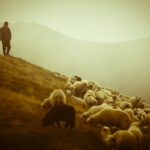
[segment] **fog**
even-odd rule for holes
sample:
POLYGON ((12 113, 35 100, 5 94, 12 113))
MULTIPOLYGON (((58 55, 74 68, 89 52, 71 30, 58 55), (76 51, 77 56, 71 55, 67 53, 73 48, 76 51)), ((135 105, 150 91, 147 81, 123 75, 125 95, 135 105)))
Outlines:
POLYGON ((150 66, 149 68, 150 60, 150 39, 149 37, 141 39, 124 42, 114 43, 108 43, 88 42, 75 39, 69 37, 45 26, 35 23, 26 23, 20 22, 10 26, 12 30, 13 35, 12 44, 11 55, 22 58, 32 63, 43 67, 51 71, 58 72, 65 75, 69 76, 78 75, 88 80, 92 80, 105 87, 109 87, 117 90, 124 94, 132 96, 135 95, 140 96, 148 101, 150 98, 149 90, 150 88, 149 80, 150 74, 150 66))
POLYGON ((150 12, 150 0, 128 0, 124 1, 118 0, 110 0, 106 1, 102 0, 41 0, 35 1, 37 0, 14 0, 10 1, 6 0, 1 0, 0 7, 0 27, 6 19, 10 23, 10 27, 12 31, 12 44, 11 55, 19 57, 52 71, 59 72, 67 76, 78 75, 82 77, 99 83, 100 85, 118 90, 123 94, 140 96, 147 100, 150 100, 150 96, 149 92, 150 86, 149 82, 150 72, 150 18, 149 20, 150 12))
POLYGON ((149 20, 150 12, 150 1, 148 0, 103 0, 10 0, 0 0, 0 22, 7 20, 11 23, 21 20, 24 21, 35 21, 41 24, 46 25, 70 36, 76 38, 83 40, 89 41, 110 42, 115 42, 122 41, 131 40, 147 36, 150 36, 150 18, 149 20))

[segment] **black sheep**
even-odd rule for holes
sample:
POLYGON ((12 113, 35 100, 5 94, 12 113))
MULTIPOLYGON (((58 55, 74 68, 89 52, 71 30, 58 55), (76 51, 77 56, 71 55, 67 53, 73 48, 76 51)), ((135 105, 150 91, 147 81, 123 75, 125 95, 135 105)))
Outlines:
POLYGON ((71 127, 69 128, 74 128, 75 124, 75 111, 74 107, 73 107, 69 105, 63 104, 65 105, 61 105, 53 107, 46 113, 43 119, 43 127, 45 127, 49 125, 54 125, 54 123, 57 123, 60 128, 60 121, 64 121, 65 123, 65 125, 66 129, 69 125, 71 127))

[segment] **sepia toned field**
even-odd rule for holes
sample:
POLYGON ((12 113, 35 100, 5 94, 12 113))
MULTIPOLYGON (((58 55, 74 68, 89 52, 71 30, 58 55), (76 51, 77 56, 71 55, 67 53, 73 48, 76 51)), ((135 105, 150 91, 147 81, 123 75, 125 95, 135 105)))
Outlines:
MULTIPOLYGON (((3 150, 105 150, 107 149, 102 143, 100 139, 100 132, 101 126, 92 126, 86 123, 80 117, 81 113, 85 111, 85 110, 74 105, 76 112, 76 125, 74 130, 55 127, 50 126, 45 128, 42 127, 42 119, 45 113, 41 108, 40 104, 45 98, 49 96, 50 92, 54 89, 58 88, 63 89, 66 81, 67 77, 58 73, 48 71, 27 62, 18 58, 12 57, 8 57, 0 56, 0 149, 3 150)), ((148 138, 145 138, 145 143, 142 148, 145 150, 150 148, 149 145, 150 142, 148 138)), ((63 122, 60 124, 63 126, 63 122)))

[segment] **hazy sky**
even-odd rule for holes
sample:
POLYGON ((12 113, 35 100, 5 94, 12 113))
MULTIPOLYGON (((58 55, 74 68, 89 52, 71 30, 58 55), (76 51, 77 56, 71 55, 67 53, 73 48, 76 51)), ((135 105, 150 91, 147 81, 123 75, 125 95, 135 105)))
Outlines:
POLYGON ((35 21, 47 25, 68 35, 79 39, 93 41, 108 42, 112 42, 129 40, 143 37, 150 36, 150 0, 10 0, 0 0, 0 23, 7 19, 9 22, 24 21, 35 21))

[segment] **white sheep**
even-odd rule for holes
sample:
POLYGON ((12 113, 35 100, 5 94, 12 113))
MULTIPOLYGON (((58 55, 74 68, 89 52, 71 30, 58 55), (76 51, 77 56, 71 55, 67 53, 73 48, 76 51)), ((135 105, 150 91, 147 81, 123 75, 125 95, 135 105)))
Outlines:
POLYGON ((88 109, 90 110, 88 110, 81 115, 81 117, 86 119, 90 116, 96 113, 101 111, 105 108, 107 107, 108 109, 108 107, 111 108, 113 107, 108 105, 109 104, 104 103, 102 104, 97 106, 93 106, 88 109))
POLYGON ((105 88, 100 89, 107 95, 110 96, 112 96, 112 94, 110 90, 105 88))
POLYGON ((140 122, 140 121, 136 115, 135 115, 133 110, 130 108, 128 108, 124 110, 130 117, 131 118, 133 122, 140 122))
POLYGON ((149 114, 150 112, 150 104, 147 104, 144 106, 144 110, 146 114, 149 114))
POLYGON ((75 92, 74 90, 74 96, 76 96, 82 98, 83 98, 83 97, 86 92, 88 88, 87 87, 88 85, 86 80, 82 80, 84 81, 76 81, 74 84, 74 88, 75 92))
POLYGON ((131 103, 127 101, 124 101, 120 103, 119 107, 123 110, 127 108, 132 108, 133 107, 131 103))
POLYGON ((137 117, 138 117, 141 122, 145 119, 146 114, 144 110, 140 108, 136 108, 135 110, 134 108, 134 112, 137 117))
POLYGON ((105 98, 106 98, 106 93, 105 93, 100 89, 102 88, 97 87, 94 91, 95 95, 95 97, 98 101, 100 105, 101 104, 103 103, 105 98))
POLYGON ((141 150, 142 142, 143 138, 143 134, 140 128, 140 123, 138 122, 133 122, 130 126, 128 130, 129 131, 133 133, 135 135, 137 143, 138 150, 141 150))
POLYGON ((144 120, 141 122, 142 126, 147 126, 150 130, 150 114, 146 114, 144 120))
POLYGON ((136 96, 132 96, 131 98, 130 96, 130 100, 132 104, 133 108, 142 108, 143 106, 143 102, 142 98, 136 96))
POLYGON ((108 108, 106 108, 101 111, 94 114, 89 117, 88 117, 86 121, 89 123, 98 123, 108 126, 114 126, 122 129, 126 129, 128 128, 132 121, 130 117, 127 113, 120 109, 108 108))
POLYGON ((88 85, 87 86, 89 90, 93 90, 97 88, 97 84, 96 83, 92 81, 88 81, 88 85))
POLYGON ((72 77, 68 78, 66 82, 64 87, 66 94, 71 95, 75 94, 74 93, 74 86, 73 85, 76 81, 76 77, 72 77))
POLYGON ((106 96, 103 102, 109 104, 113 104, 113 102, 114 102, 112 97, 106 96))
POLYGON ((83 98, 89 107, 90 106, 97 105, 98 103, 98 102, 95 98, 95 93, 91 90, 87 90, 87 91, 84 96, 83 98))
POLYGON ((111 134, 110 128, 106 126, 104 126, 101 131, 101 139, 105 146, 110 147, 110 149, 114 149, 115 148, 117 150, 137 150, 137 143, 135 135, 131 132, 127 130, 119 130, 113 134, 111 134))
POLYGON ((87 103, 81 98, 77 97, 73 95, 70 97, 70 98, 73 105, 76 106, 83 108, 87 108, 87 103))

